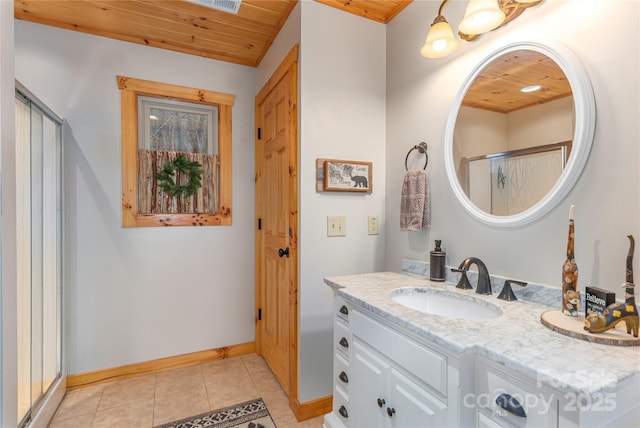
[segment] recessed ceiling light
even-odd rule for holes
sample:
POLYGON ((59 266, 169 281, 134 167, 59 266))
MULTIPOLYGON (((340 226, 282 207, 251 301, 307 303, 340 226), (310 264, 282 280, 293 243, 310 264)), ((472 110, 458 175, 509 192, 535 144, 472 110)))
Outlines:
POLYGON ((158 117, 154 115, 150 115, 149 118, 151 120, 159 120, 159 118, 158 117))
POLYGON ((533 92, 537 91, 541 89, 541 85, 529 85, 531 86, 527 86, 520 89, 520 91, 526 93, 533 92))

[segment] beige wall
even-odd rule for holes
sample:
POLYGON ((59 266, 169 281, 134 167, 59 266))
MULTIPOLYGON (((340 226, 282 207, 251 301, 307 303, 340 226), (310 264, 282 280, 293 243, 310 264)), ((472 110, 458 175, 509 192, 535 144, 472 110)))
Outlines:
POLYGON ((507 114, 507 121, 508 145, 510 151, 524 148, 573 140, 574 122, 574 113, 572 96, 562 99, 520 110, 507 114))

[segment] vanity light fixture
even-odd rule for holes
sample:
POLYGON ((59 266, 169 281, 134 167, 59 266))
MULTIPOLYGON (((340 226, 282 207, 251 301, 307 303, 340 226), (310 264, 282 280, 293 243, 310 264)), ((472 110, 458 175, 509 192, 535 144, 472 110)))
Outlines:
POLYGON ((466 34, 473 35, 481 34, 492 30, 501 25, 505 18, 505 13, 499 7, 497 0, 469 0, 464 16, 459 25, 459 31, 466 34))
POLYGON ((458 48, 459 43, 454 34, 451 26, 442 14, 442 9, 449 0, 444 0, 440 6, 438 14, 433 23, 427 35, 426 41, 421 50, 422 55, 429 58, 437 58, 445 56, 449 54, 458 48))
MULTIPOLYGON (((469 0, 464 16, 458 27, 458 36, 465 41, 473 41, 482 34, 499 28, 522 14, 526 8, 536 6, 545 0, 469 0)), ((452 28, 443 15, 443 9, 452 0, 443 0, 438 11, 438 15, 434 20, 428 32, 425 43, 421 49, 421 54, 428 58, 438 58, 446 56, 458 48, 459 43, 453 32, 452 28)))

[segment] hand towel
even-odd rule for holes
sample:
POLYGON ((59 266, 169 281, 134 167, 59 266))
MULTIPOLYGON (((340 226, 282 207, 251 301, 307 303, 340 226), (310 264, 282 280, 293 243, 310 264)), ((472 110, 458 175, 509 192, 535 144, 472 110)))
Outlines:
POLYGON ((418 231, 422 229, 428 229, 431 223, 430 212, 430 186, 424 169, 406 171, 404 178, 402 187, 401 200, 400 223, 401 231, 418 231))

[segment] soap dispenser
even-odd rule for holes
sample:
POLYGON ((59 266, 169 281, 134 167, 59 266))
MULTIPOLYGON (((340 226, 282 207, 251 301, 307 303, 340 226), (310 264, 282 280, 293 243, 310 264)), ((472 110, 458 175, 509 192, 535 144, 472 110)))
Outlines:
POLYGON ((445 264, 446 252, 441 249, 441 240, 435 240, 435 249, 430 252, 430 280, 438 282, 444 282, 446 274, 445 273, 445 264))

